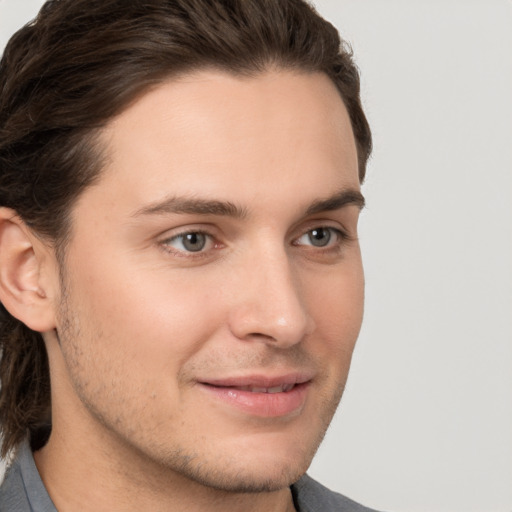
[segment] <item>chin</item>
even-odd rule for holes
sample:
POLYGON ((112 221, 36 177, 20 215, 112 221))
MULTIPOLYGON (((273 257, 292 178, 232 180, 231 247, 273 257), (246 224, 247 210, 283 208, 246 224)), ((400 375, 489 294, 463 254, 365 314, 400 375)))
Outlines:
POLYGON ((273 439, 259 439, 259 444, 246 443, 238 445, 233 438, 232 443, 214 451, 191 454, 186 457, 174 456, 172 460, 167 460, 167 467, 189 480, 206 487, 220 491, 234 493, 250 493, 273 492, 288 487, 299 479, 307 470, 315 453, 319 443, 296 442, 278 443, 273 439))
POLYGON ((273 467, 257 468, 251 469, 251 461, 247 461, 245 468, 239 468, 233 467, 222 470, 217 469, 210 471, 204 467, 193 469, 192 468, 188 475, 184 472, 183 476, 188 476, 188 478, 205 487, 211 488, 219 491, 233 493, 261 493, 274 492, 288 487, 299 479, 306 471, 308 465, 299 467, 293 466, 280 467, 276 465, 273 467))

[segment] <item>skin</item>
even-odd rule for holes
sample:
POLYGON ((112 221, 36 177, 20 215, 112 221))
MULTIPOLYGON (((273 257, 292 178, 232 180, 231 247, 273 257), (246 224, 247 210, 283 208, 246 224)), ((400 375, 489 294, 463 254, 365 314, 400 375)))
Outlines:
POLYGON ((289 486, 306 471, 341 398, 362 317, 364 281, 356 229, 360 208, 356 148, 347 112, 334 85, 325 75, 273 70, 247 79, 208 69, 162 84, 142 96, 108 125, 101 135, 108 159, 100 181, 82 193, 72 212, 72 235, 61 270, 51 250, 45 253, 41 280, 53 323, 44 334, 51 368, 53 429, 48 445, 35 454, 37 467, 58 510, 273 511, 294 510, 289 486), (288 375, 305 380, 299 402, 288 412, 244 408, 219 396, 209 383, 241 378, 273 382, 288 375), (193 252, 184 242, 183 233, 191 234, 193 252), (334 196, 335 203, 318 204, 334 196))

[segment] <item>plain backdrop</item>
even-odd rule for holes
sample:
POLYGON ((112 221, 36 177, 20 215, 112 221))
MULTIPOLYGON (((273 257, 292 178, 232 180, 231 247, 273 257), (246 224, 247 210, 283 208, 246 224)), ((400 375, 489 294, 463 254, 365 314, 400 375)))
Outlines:
MULTIPOLYGON (((328 486, 377 509, 399 512, 512 512, 512 14, 512 1, 500 0, 316 0, 317 9, 336 26, 353 47, 362 75, 363 100, 374 132, 375 148, 364 190, 368 205, 360 224, 367 283, 366 315, 349 380, 341 407, 309 472, 328 486)), ((0 48, 4 45, 11 33, 34 15, 41 0, 0 0, 0 48)))

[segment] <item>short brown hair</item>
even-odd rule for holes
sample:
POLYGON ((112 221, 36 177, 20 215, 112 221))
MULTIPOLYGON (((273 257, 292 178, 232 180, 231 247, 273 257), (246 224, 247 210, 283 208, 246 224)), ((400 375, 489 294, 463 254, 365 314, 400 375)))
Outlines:
MULTIPOLYGON (((34 232, 53 243, 58 255, 62 254, 70 229, 69 212, 79 194, 99 176, 102 166, 101 154, 94 143, 98 130, 150 86, 187 71, 212 67, 235 74, 255 74, 271 67, 326 73, 337 86, 349 114, 357 146, 360 181, 364 178, 367 161, 371 151, 371 133, 360 103, 359 75, 349 48, 332 25, 320 17, 309 4, 301 0, 52 0, 44 5, 36 19, 17 32, 8 43, 0 64, 0 206, 12 207, 34 232)), ((41 335, 29 329, 4 310, 1 315, 0 347, 2 354, 0 365, 0 430, 3 437, 2 454, 6 454, 29 433, 34 449, 47 441, 36 437, 42 426, 50 423, 50 380, 47 356, 41 335)))

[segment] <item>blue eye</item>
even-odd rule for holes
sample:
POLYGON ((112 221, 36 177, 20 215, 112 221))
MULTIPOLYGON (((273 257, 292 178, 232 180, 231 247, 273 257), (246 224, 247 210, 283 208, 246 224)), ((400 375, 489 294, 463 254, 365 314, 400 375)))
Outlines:
POLYGON ((181 251, 190 252, 198 252, 203 250, 206 246, 209 241, 209 235, 199 232, 190 232, 177 235, 165 242, 165 245, 169 246, 181 251))
POLYGON ((319 229, 314 229, 308 232, 307 235, 312 245, 319 247, 323 247, 329 244, 332 235, 331 230, 324 228, 317 228, 319 229))
POLYGON ((339 241, 342 236, 339 230, 333 228, 327 227, 318 227, 310 230, 301 236, 297 241, 297 245, 307 245, 321 248, 326 247, 335 243, 339 241))

